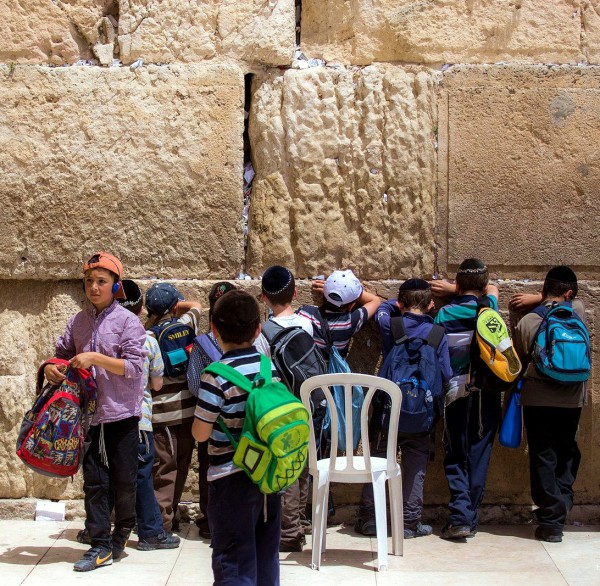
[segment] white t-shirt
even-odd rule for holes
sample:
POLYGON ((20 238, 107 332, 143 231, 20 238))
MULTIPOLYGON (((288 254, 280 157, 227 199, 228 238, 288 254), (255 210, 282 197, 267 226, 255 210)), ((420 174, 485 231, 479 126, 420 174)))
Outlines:
MULTIPOLYGON (((312 338, 313 334, 313 328, 310 320, 305 317, 296 314, 283 316, 274 317, 268 318, 272 321, 285 328, 298 326, 303 328, 312 338)), ((270 350, 270 345, 262 333, 255 340, 254 345, 258 352, 265 355, 270 358, 271 357, 270 350)))

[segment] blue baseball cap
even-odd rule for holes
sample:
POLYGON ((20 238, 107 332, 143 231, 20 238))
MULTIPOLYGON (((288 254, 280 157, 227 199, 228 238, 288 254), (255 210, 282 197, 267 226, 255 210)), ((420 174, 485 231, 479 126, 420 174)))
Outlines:
POLYGON ((183 295, 179 292, 175 286, 170 283, 156 283, 150 287, 146 293, 146 300, 145 304, 148 311, 149 316, 155 315, 161 317, 170 311, 175 305, 179 301, 184 299, 183 295))

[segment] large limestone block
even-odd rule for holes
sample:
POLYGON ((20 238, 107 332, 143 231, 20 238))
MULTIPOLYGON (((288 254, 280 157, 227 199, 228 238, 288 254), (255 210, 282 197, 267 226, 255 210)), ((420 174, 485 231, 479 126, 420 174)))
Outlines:
POLYGON ((148 62, 193 62, 216 58, 225 58, 258 64, 285 65, 291 62, 295 48, 295 9, 294 0, 208 0, 189 0, 185 2, 178 0, 147 1, 143 0, 120 0, 119 40, 121 57, 125 64, 140 58, 148 62))
POLYGON ((600 63, 600 0, 582 0, 582 35, 583 47, 587 62, 595 64, 600 63))
POLYGON ((57 65, 92 58, 92 47, 101 37, 101 20, 103 16, 119 13, 110 0, 21 0, 17 2, 13 0, 0 0, 0 37, 2 41, 0 48, 0 62, 25 63, 46 63, 57 65))
POLYGON ((451 271, 464 257, 481 256, 501 275, 543 276, 548 265, 564 263, 577 266, 581 276, 596 274, 600 267, 600 221, 596 212, 600 187, 600 158, 597 153, 600 127, 600 67, 572 68, 564 66, 559 68, 535 67, 463 67, 445 76, 440 112, 439 194, 442 206, 447 205, 447 213, 441 212, 440 218, 447 218, 447 226, 440 224, 440 234, 447 233, 447 243, 442 243, 442 259, 447 245, 447 262, 451 271))
POLYGON ((354 71, 323 68, 269 74, 255 83, 250 120, 250 132, 256 175, 253 186, 246 271, 256 276, 271 264, 285 264, 293 268, 299 277, 308 277, 339 268, 354 267, 362 278, 384 278, 433 273, 434 269, 434 232, 435 108, 432 75, 424 71, 381 65, 354 71))
POLYGON ((302 0, 302 48, 307 55, 346 63, 365 64, 375 61, 390 62, 398 61, 422 63, 488 63, 502 60, 516 61, 564 63, 578 63, 582 57, 580 42, 581 25, 578 0, 480 0, 476 2, 460 0, 426 1, 407 0, 302 0))
POLYGON ((242 262, 242 152, 244 80, 237 66, 175 66, 105 69, 94 67, 0 69, 0 199, 5 207, 0 222, 0 278, 70 279, 81 275, 82 262, 98 249, 107 249, 122 258, 128 276, 150 275, 188 278, 233 275, 242 262))

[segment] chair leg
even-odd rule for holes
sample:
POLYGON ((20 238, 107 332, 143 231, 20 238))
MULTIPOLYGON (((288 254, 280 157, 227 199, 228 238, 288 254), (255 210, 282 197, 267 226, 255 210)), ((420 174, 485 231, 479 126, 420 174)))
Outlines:
POLYGON ((391 524, 392 528, 392 551, 393 555, 403 555, 404 526, 403 519, 403 505, 402 476, 396 476, 388 481, 390 505, 391 524))
POLYGON ((386 472, 372 473, 376 527, 377 539, 377 566, 379 571, 386 569, 388 564, 387 531, 386 499, 385 492, 386 472))
POLYGON ((312 569, 320 569, 321 555, 325 551, 326 545, 327 512, 328 502, 329 480, 329 474, 322 472, 313 477, 312 508, 312 525, 313 529, 312 534, 312 569))

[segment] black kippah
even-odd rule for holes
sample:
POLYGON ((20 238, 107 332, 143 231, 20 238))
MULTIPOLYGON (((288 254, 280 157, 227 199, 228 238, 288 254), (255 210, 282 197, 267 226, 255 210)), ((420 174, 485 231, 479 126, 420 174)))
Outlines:
POLYGON ((402 283, 402 284, 399 288, 400 291, 419 290, 426 290, 430 289, 430 285, 426 280, 418 278, 411 278, 402 283))
POLYGON ((283 292, 290 284, 293 278, 291 271, 285 267, 279 265, 275 265, 268 268, 262 276, 262 291, 267 294, 276 295, 283 292))
POLYGON ((549 270, 546 276, 547 281, 549 279, 556 281, 567 283, 577 283, 577 279, 576 275, 572 269, 567 266, 562 265, 560 266, 556 266, 549 270))

